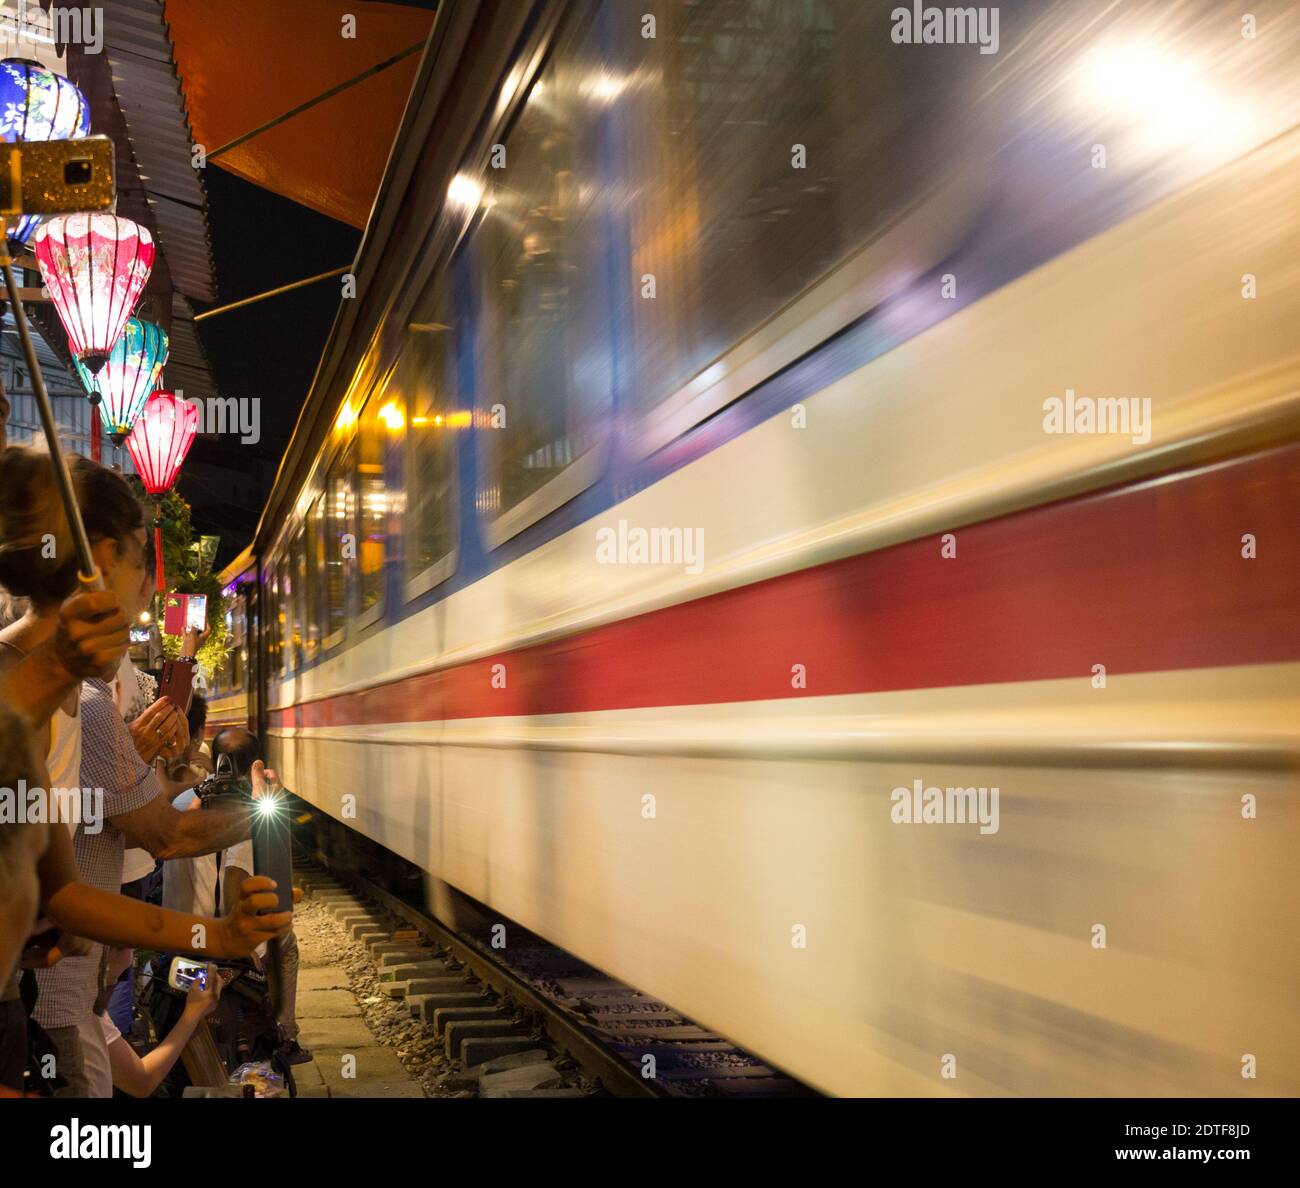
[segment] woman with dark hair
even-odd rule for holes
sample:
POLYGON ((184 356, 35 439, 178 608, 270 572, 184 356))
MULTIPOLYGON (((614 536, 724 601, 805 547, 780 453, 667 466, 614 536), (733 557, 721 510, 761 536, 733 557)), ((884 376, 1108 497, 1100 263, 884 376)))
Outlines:
MULTIPOLYGON (((118 651, 111 669, 90 677, 61 705, 37 745, 48 758, 48 811, 71 828, 71 878, 80 873, 82 890, 109 893, 107 902, 120 906, 124 848, 137 845, 159 858, 221 850, 249 835, 248 809, 183 814, 170 807, 151 765, 156 758, 176 756, 189 744, 181 709, 161 699, 139 716, 129 732, 118 712, 111 685, 123 653, 118 651)), ((79 563, 48 455, 14 446, 0 454, 0 582, 30 602, 28 613, 0 634, 0 665, 29 664, 32 651, 47 644, 62 624, 68 596, 77 589, 79 563)), ((121 476, 83 458, 70 458, 71 476, 95 563, 107 589, 104 597, 131 621, 148 602, 150 560, 143 508, 121 476)), ((111 1096, 108 1053, 94 1007, 102 992, 102 963, 97 945, 87 956, 71 956, 37 975, 39 995, 33 1015, 48 1034, 69 1077, 68 1096, 111 1096)), ((124 909, 119 906, 91 930, 83 925, 78 932, 101 939, 124 909)), ((47 898, 46 913, 58 922, 58 901, 47 898)), ((56 842, 66 842, 70 831, 55 825, 56 842)))
MULTIPOLYGON (((9 594, 27 599, 27 613, 0 632, 0 670, 9 667, 54 636, 60 604, 78 590, 78 559, 48 454, 26 447, 10 447, 0 454, 0 584, 9 594)), ((71 456, 69 468, 92 551, 108 591, 114 595, 130 623, 147 606, 152 554, 147 545, 143 507, 122 476, 82 457, 71 456)), ((38 733, 38 746, 44 747, 53 788, 79 786, 80 738, 75 689, 51 719, 48 738, 38 733)), ((132 737, 146 735, 155 754, 141 754, 149 762, 159 751, 170 758, 188 743, 180 710, 161 699, 146 711, 132 737)))
MULTIPOLYGON (((10 814, 0 818, 0 1098, 25 1088, 23 1075, 27 1062, 27 1012, 19 994, 19 967, 47 971, 58 963, 79 959, 66 954, 64 937, 72 933, 108 944, 148 946, 171 951, 195 951, 195 936, 205 937, 202 955, 211 958, 246 957, 265 941, 287 933, 292 913, 257 914, 276 905, 273 881, 262 877, 242 882, 232 912, 220 920, 166 910, 96 888, 79 877, 71 842, 63 826, 45 821, 15 821, 10 814), (32 944, 32 934, 39 926, 38 911, 64 933, 54 942, 55 928, 40 943, 32 944)), ((29 796, 49 787, 44 767, 32 746, 27 721, 0 704, 0 795, 14 796, 21 787, 29 796)), ((81 1048, 55 1044, 59 1055, 56 1073, 74 1083, 83 1072, 81 1048)), ((259 764, 253 775, 255 788, 264 779, 259 764)))

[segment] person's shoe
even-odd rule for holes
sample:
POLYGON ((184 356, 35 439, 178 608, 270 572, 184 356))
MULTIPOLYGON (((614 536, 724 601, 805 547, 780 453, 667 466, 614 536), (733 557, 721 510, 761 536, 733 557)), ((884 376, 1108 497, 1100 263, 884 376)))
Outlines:
POLYGON ((311 1061, 313 1057, 311 1051, 301 1047, 295 1039, 291 1039, 284 1042, 278 1050, 278 1054, 288 1065, 297 1065, 311 1061))

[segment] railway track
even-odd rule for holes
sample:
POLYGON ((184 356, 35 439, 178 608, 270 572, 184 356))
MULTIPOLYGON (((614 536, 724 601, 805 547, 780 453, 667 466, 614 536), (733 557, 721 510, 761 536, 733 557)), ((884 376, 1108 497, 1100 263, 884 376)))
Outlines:
MULTIPOLYGON (((815 1092, 660 1001, 614 979, 518 925, 493 914, 448 927, 405 896, 369 876, 379 864, 366 861, 366 874, 341 857, 349 851, 336 843, 301 849, 294 868, 309 896, 338 903, 335 913, 372 952, 386 995, 403 998, 412 1016, 433 1025, 450 1058, 458 1060, 467 1074, 481 1068, 523 1086, 545 1078, 515 1069, 546 1064, 550 1048, 567 1055, 604 1094, 628 1097, 705 1097, 734 1098, 805 1096, 815 1092)), ((580 1089, 519 1089, 517 1096, 581 1096, 580 1089)))

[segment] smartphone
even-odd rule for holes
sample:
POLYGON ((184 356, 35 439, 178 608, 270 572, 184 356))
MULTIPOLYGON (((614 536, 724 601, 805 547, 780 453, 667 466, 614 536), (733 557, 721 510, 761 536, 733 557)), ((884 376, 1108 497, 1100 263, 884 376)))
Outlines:
POLYGON ((164 661, 159 690, 159 695, 165 697, 184 713, 188 711, 193 688, 193 674, 195 662, 191 657, 164 661))
POLYGON ((172 988, 183 992, 188 990, 192 984, 197 983, 201 989, 206 989, 207 975, 207 963, 176 955, 171 961, 168 976, 168 983, 172 988))
POLYGON ((283 795, 260 799, 254 801, 252 831, 254 874, 270 877, 276 882, 277 905, 258 914, 293 910, 292 866, 289 805, 283 795))
POLYGON ((101 135, 76 139, 25 142, 0 144, 0 214, 11 217, 22 214, 48 215, 105 210, 111 206, 116 194, 114 175, 115 150, 110 138, 101 135))
POLYGON ((207 596, 200 594, 190 594, 186 606, 186 628, 196 630, 201 633, 206 627, 206 604, 207 596))

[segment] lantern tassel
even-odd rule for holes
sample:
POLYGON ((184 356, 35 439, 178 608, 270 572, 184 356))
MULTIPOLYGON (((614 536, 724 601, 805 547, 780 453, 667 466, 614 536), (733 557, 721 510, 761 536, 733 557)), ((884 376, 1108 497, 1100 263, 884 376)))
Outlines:
POLYGON ((165 590, 163 540, 161 512, 161 505, 157 504, 159 514, 154 519, 156 590, 161 595, 165 590))

